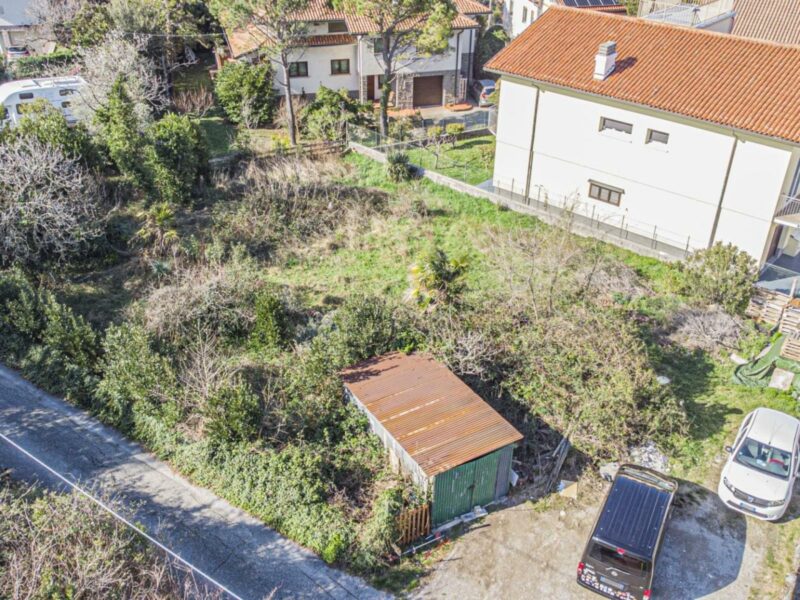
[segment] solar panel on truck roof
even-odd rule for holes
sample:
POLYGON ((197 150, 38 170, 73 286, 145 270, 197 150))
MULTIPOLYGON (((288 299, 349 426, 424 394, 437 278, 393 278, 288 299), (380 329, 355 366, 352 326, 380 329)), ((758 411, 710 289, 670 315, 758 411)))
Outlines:
POLYGON ((661 525, 670 504, 671 493, 629 478, 619 474, 615 480, 595 529, 594 537, 601 541, 646 559, 653 559, 661 525))

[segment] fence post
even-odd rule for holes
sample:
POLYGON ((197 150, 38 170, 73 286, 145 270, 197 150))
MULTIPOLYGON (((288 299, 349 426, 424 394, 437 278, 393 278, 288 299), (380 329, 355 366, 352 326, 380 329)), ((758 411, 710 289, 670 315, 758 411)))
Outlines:
POLYGON ((690 236, 687 236, 687 241, 685 250, 685 254, 687 255, 689 254, 690 240, 690 236))
POLYGON ((624 229, 625 217, 627 215, 623 214, 622 219, 620 225, 620 237, 622 237, 622 233, 624 229))
POLYGON ((654 229, 651 248, 655 249, 657 245, 657 227, 658 226, 654 225, 654 229))
POLYGON ((592 206, 592 213, 590 219, 590 227, 594 220, 596 207, 594 206, 592 206))

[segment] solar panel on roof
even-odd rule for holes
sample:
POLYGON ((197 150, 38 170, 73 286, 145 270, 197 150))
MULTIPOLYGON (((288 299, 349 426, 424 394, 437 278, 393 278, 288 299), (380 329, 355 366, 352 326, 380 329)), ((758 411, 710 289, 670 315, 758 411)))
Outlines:
POLYGON ((614 6, 620 6, 620 2, 617 0, 561 0, 564 6, 579 8, 603 7, 614 6))

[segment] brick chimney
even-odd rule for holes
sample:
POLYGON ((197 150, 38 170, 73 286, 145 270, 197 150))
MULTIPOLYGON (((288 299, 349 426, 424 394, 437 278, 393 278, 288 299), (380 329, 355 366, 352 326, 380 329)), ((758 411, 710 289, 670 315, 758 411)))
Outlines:
POLYGON ((616 49, 616 42, 612 41, 608 41, 601 44, 595 57, 594 79, 599 80, 604 80, 613 72, 615 67, 617 54, 616 49))

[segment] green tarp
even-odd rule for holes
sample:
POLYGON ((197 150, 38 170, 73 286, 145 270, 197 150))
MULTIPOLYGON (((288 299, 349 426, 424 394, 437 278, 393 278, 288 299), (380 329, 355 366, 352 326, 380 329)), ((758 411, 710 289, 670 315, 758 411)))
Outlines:
MULTIPOLYGON (((785 339, 783 336, 779 336, 772 344, 769 351, 760 358, 739 366, 734 370, 733 379, 737 383, 751 387, 767 387, 769 383, 775 368, 779 368, 800 375, 800 363, 779 356, 785 339)), ((791 390, 792 395, 796 397, 800 396, 800 377, 794 377, 791 390)))

